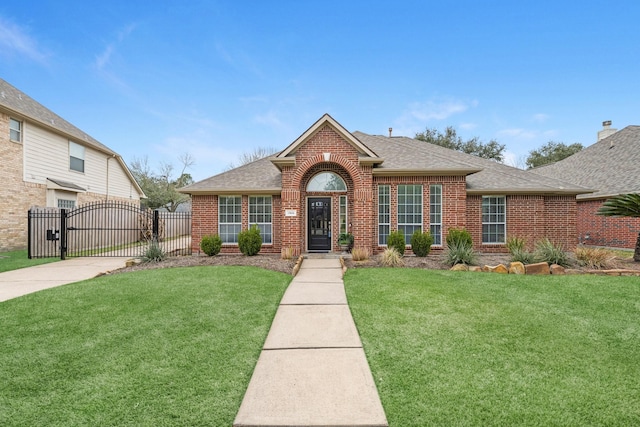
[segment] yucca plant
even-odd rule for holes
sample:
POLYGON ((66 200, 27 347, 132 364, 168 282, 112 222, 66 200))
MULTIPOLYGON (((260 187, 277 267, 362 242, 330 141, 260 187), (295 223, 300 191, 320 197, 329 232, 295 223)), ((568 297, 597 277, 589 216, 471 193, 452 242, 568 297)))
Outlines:
POLYGON ((542 262, 546 262, 550 264, 556 264, 565 267, 569 266, 568 258, 564 248, 562 245, 556 245, 547 238, 545 238, 536 243, 534 254, 537 261, 542 262))
MULTIPOLYGON (((627 217, 640 218, 640 194, 636 193, 632 193, 628 194, 624 194, 613 197, 605 201, 601 208, 597 211, 597 215, 617 217, 627 217)), ((640 263, 640 231, 636 242, 633 260, 640 263)))
POLYGON ((400 267, 404 266, 404 261, 402 257, 395 248, 386 248, 382 255, 381 262, 383 266, 388 267, 400 267))
POLYGON ((143 263, 154 263, 163 261, 167 256, 166 252, 164 250, 156 239, 152 239, 147 242, 147 245, 143 251, 140 257, 143 263))
POLYGON ((464 240, 455 240, 447 244, 447 249, 445 253, 445 263, 450 266, 457 264, 473 265, 476 261, 477 255, 472 246, 469 245, 468 242, 464 240))

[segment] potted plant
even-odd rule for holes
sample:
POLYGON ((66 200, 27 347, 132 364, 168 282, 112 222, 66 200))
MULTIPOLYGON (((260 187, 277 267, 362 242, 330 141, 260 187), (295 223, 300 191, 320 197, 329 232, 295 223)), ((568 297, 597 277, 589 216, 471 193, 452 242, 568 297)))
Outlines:
POLYGON ((341 233, 339 236, 338 243, 341 251, 349 251, 353 246, 354 238, 352 234, 350 233, 341 233))

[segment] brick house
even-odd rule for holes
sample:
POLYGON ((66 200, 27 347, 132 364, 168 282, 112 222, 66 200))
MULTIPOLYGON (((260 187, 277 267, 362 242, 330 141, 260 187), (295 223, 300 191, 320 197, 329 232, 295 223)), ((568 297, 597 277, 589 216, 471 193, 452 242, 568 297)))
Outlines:
POLYGON ((598 132, 598 141, 585 149, 561 161, 535 169, 533 172, 548 177, 555 177, 594 190, 594 193, 577 195, 577 228, 578 238, 583 244, 610 247, 628 248, 633 249, 640 231, 640 218, 622 218, 598 216, 596 213, 607 198, 621 194, 640 193, 640 126, 628 126, 619 131, 612 129, 610 121, 604 121, 602 130, 598 132))
POLYGON ((0 188, 0 196, 3 202, 0 206, 0 251, 12 250, 25 248, 27 244, 27 212, 32 206, 69 208, 89 202, 104 200, 117 200, 137 203, 144 194, 121 157, 110 149, 43 106, 5 81, 0 78, 0 177, 3 184, 0 188))
POLYGON ((338 236, 346 231, 353 234, 356 247, 366 247, 374 253, 383 251, 390 230, 402 230, 408 243, 414 230, 429 230, 435 239, 434 250, 441 248, 449 228, 464 227, 471 232, 476 249, 487 252, 503 252, 508 236, 522 236, 532 243, 545 236, 570 248, 576 245, 576 195, 585 192, 583 188, 477 157, 405 137, 380 136, 348 131, 327 113, 280 153, 239 167, 185 187, 181 191, 192 195, 192 243, 194 251, 198 251, 201 237, 208 234, 219 234, 224 242, 223 252, 238 252, 237 233, 257 223, 263 238, 262 253, 279 253, 284 248, 292 248, 294 253, 339 251, 338 236))

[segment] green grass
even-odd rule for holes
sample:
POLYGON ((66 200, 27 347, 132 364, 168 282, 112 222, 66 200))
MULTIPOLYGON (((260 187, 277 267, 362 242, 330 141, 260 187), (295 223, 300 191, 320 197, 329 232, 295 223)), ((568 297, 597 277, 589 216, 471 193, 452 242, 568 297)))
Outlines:
POLYGON ((634 277, 569 276, 555 277, 509 276, 409 269, 357 269, 346 272, 345 281, 348 298, 389 422, 391 426, 488 426, 615 426, 640 425, 640 282, 634 277))
POLYGON ((0 426, 169 426, 178 425, 201 426, 230 426, 236 414, 280 300, 291 277, 285 274, 249 267, 193 267, 152 270, 107 276, 40 292, 0 303, 0 426))
POLYGON ((37 265, 60 261, 60 258, 40 258, 28 259, 28 250, 17 250, 19 251, 0 252, 0 272, 4 272, 37 265))

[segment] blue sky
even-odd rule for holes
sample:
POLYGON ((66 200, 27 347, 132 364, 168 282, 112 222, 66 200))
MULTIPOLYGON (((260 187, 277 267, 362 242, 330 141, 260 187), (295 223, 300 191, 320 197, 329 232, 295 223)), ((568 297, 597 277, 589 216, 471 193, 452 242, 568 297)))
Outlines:
POLYGON ((428 127, 442 129, 451 124, 463 138, 495 139, 507 146, 509 162, 522 163, 529 151, 551 141, 592 145, 603 120, 612 120, 614 128, 640 124, 640 34, 638 27, 640 2, 634 1, 394 1, 160 1, 26 1, 0 4, 0 76, 4 79, 123 156, 126 162, 146 156, 154 169, 162 162, 178 164, 179 156, 188 151, 197 162, 190 172, 197 181, 222 171, 242 153, 257 147, 284 148, 326 112, 349 130, 385 135, 392 126, 396 135, 412 136, 428 127))

